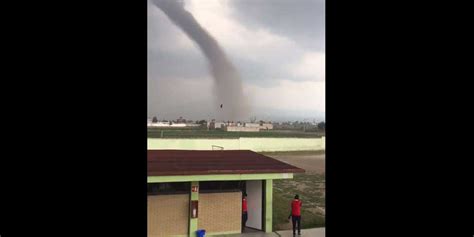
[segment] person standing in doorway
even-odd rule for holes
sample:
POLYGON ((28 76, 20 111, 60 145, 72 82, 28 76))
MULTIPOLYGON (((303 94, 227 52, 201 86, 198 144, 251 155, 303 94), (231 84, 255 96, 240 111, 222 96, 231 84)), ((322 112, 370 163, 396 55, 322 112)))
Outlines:
POLYGON ((242 204, 242 232, 244 232, 244 228, 245 228, 248 217, 247 210, 247 198, 246 200, 247 194, 245 193, 243 193, 242 204))
POLYGON ((291 213, 288 219, 292 218, 293 236, 297 235, 296 234, 296 226, 297 224, 298 234, 299 235, 301 235, 301 211, 302 201, 300 200, 298 195, 295 195, 294 199, 291 203, 291 213))

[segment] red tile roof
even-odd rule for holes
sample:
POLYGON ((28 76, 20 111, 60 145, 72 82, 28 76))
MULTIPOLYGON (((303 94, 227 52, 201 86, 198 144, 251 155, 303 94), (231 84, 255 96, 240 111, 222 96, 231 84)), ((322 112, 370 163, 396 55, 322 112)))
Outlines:
POLYGON ((302 169, 249 150, 217 150, 213 151, 181 150, 148 150, 147 155, 147 176, 154 176, 179 175, 227 174, 247 174, 270 173, 301 173, 306 172, 302 169))

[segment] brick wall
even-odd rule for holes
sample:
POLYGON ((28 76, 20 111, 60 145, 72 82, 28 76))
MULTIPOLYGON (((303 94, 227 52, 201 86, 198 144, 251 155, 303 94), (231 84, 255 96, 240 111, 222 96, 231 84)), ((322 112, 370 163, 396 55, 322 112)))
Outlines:
POLYGON ((235 231, 236 232, 240 232, 241 228, 241 210, 242 198, 240 192, 231 192, 227 193, 199 193, 199 210, 198 229, 205 229, 206 233, 229 232, 235 231))
POLYGON ((164 195, 148 196, 148 216, 147 220, 148 224, 148 237, 157 237, 175 235, 188 235, 189 215, 189 194, 180 194, 178 195, 164 195))

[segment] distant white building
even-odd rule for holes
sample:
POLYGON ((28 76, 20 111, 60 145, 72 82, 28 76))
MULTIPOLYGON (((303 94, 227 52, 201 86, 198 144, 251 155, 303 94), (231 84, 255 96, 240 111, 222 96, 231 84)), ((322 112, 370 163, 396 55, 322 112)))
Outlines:
POLYGON ((148 125, 148 127, 186 127, 186 124, 184 123, 173 123, 173 121, 170 125, 170 122, 159 122, 155 123, 149 122, 148 125))
POLYGON ((190 123, 186 123, 186 125, 185 123, 186 127, 197 127, 202 126, 200 124, 190 123))
POLYGON ((169 126, 172 127, 186 127, 186 124, 184 123, 173 123, 169 126))
POLYGON ((246 127, 250 127, 259 128, 260 126, 260 124, 256 123, 245 123, 244 126, 246 127))
POLYGON ((273 129, 273 124, 269 123, 263 123, 260 127, 260 129, 269 130, 269 129, 273 129))
POLYGON ((273 124, 269 123, 261 123, 263 124, 257 123, 245 123, 245 125, 243 126, 247 127, 258 128, 266 130, 271 129, 273 129, 273 124))
POLYGON ((213 122, 208 122, 208 127, 211 129, 222 129, 226 126, 228 125, 224 122, 217 122, 211 121, 213 122))
POLYGON ((256 127, 252 127, 236 126, 225 126, 224 129, 224 131, 233 132, 259 132, 260 128, 256 127))

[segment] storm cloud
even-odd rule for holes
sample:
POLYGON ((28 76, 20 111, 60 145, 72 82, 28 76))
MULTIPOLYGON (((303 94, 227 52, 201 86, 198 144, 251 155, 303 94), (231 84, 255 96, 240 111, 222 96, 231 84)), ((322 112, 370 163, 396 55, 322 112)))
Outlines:
MULTIPOLYGON (((233 63, 235 71, 240 75, 242 82, 243 96, 247 98, 253 109, 252 115, 269 117, 296 114, 309 117, 324 117, 325 101, 324 0, 302 0, 290 1, 274 0, 271 5, 266 1, 235 0, 231 1, 217 0, 198 1, 188 0, 183 3, 184 7, 209 34, 213 36, 225 53, 228 61, 233 63)), ((158 8, 149 1, 148 12, 148 116, 157 116, 161 119, 173 119, 179 116, 195 119, 219 118, 217 95, 212 72, 208 70, 208 62, 197 44, 179 28, 158 8)))

